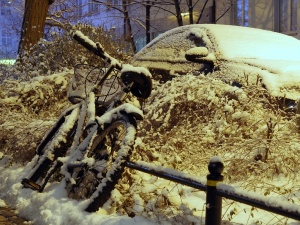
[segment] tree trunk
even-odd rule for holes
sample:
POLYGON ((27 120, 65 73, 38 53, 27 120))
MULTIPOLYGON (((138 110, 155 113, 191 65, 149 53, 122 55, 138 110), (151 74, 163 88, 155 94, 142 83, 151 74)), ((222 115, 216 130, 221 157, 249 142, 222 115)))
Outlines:
POLYGON ((176 14, 178 25, 179 26, 183 26, 183 22, 181 12, 180 5, 180 1, 176 0, 174 0, 175 10, 176 10, 176 14))
POLYGON ((122 2, 124 18, 125 19, 128 31, 128 35, 133 49, 133 52, 136 53, 136 48, 133 35, 132 33, 132 29, 130 20, 129 15, 127 8, 127 2, 126 0, 122 0, 122 2))
POLYGON ((147 1, 146 6, 146 41, 147 45, 151 40, 150 31, 150 12, 151 6, 149 1, 147 1))
POLYGON ((123 36, 124 40, 127 40, 127 21, 125 17, 124 16, 123 23, 123 36))
POLYGON ((46 18, 49 7, 49 5, 53 3, 55 1, 53 0, 25 0, 25 8, 22 27, 21 34, 21 38, 19 44, 19 48, 18 50, 19 54, 25 50, 31 49, 30 48, 30 47, 36 44, 39 40, 39 39, 43 37, 46 18))
POLYGON ((203 7, 202 8, 201 12, 196 23, 197 24, 199 24, 203 14, 205 8, 209 0, 206 0, 203 7))
POLYGON ((212 23, 216 23, 216 4, 215 0, 213 0, 212 10, 211 14, 212 12, 212 23))
POLYGON ((188 0, 189 15, 189 20, 190 24, 191 24, 195 23, 193 21, 193 5, 192 0, 188 0))

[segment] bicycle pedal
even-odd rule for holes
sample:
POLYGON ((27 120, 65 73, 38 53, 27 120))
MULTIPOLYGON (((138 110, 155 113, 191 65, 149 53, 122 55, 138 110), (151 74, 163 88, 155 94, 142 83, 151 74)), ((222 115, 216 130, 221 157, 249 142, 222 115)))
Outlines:
POLYGON ((42 188, 41 186, 34 182, 29 179, 25 178, 26 179, 23 179, 21 183, 22 183, 25 188, 29 188, 33 190, 35 190, 41 192, 42 188))

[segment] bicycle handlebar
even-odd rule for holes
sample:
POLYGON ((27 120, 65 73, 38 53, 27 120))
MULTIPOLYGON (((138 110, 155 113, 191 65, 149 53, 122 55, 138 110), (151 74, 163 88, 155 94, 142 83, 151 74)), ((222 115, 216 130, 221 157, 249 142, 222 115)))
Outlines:
POLYGON ((102 46, 99 42, 95 43, 81 32, 77 30, 76 30, 72 32, 72 36, 77 42, 90 51, 94 54, 102 58, 112 65, 114 65, 114 67, 120 70, 122 69, 122 65, 118 60, 114 58, 104 51, 103 47, 102 46))

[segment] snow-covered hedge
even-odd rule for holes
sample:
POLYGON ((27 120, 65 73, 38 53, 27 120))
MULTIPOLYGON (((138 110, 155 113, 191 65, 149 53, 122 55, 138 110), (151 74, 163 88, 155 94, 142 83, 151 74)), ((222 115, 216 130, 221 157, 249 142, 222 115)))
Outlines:
MULTIPOLYGON (((162 85, 156 86, 145 107, 145 120, 139 123, 137 145, 131 161, 141 160, 201 177, 205 177, 208 173, 207 165, 211 157, 216 155, 221 156, 225 165, 225 169, 223 173, 226 183, 233 184, 238 184, 244 189, 258 192, 267 196, 280 195, 287 200, 293 202, 300 202, 297 197, 298 185, 297 176, 299 169, 300 151, 300 145, 298 141, 299 130, 295 121, 298 116, 289 114, 279 108, 276 100, 271 97, 259 84, 242 88, 233 87, 218 80, 203 76, 196 77, 187 75, 172 80, 162 85), (273 183, 274 179, 285 182, 285 186, 273 183)), ((191 224, 199 222, 199 215, 203 215, 205 208, 200 211, 198 204, 195 210, 192 201, 187 202, 191 193, 205 200, 205 194, 192 189, 185 189, 180 185, 139 172, 128 169, 113 196, 110 204, 116 208, 113 209, 132 216, 141 215, 163 224, 191 224)), ((237 212, 236 203, 232 202, 228 206, 229 211, 225 210, 223 219, 233 220, 237 212)))
MULTIPOLYGON (((77 64, 82 63, 86 63, 97 66, 102 64, 102 60, 87 50, 82 46, 72 39, 69 33, 65 31, 59 32, 52 32, 49 40, 42 39, 27 52, 22 53, 13 68, 11 68, 10 73, 0 73, 0 82, 7 78, 29 79, 36 76, 53 74, 55 72, 59 72, 63 71, 67 68, 71 69, 77 64)), ((100 42, 106 51, 114 57, 125 62, 129 59, 132 52, 124 40, 116 34, 114 30, 105 30, 101 27, 97 28, 83 24, 79 24, 74 27, 79 30, 84 34, 96 42, 100 42)))
POLYGON ((280 109, 276 100, 269 95, 261 86, 255 85, 242 88, 233 87, 220 81, 203 76, 196 77, 187 75, 170 81, 155 89, 150 98, 146 107, 146 118, 140 125, 139 134, 142 142, 137 149, 137 158, 172 167, 179 170, 197 174, 202 176, 207 174, 207 168, 206 164, 212 155, 221 155, 225 163, 225 178, 230 181, 255 179, 259 175, 270 178, 282 174, 288 176, 300 170, 298 162, 300 146, 297 141, 299 133, 296 121, 297 115, 291 115, 280 109))
MULTIPOLYGON (((208 173, 207 164, 210 158, 216 155, 221 156, 225 165, 224 175, 226 183, 239 184, 242 188, 258 192, 268 196, 280 196, 298 204, 299 180, 298 176, 300 156, 299 131, 295 121, 298 115, 289 115, 279 108, 275 99, 271 98, 265 90, 258 85, 239 88, 228 85, 218 80, 203 76, 192 76, 188 75, 176 78, 162 85, 155 83, 153 91, 145 106, 145 120, 139 123, 136 147, 132 157, 132 161, 141 160, 201 177, 205 177, 208 173), (281 181, 274 184, 274 180, 281 181)), ((0 87, 0 127, 1 131, 0 140, 0 152, 6 156, 11 155, 13 162, 27 163, 33 157, 35 148, 45 133, 56 120, 59 114, 68 103, 65 97, 67 84, 71 71, 67 71, 49 76, 36 77, 27 82, 16 82, 10 81, 3 83, 0 87)), ((199 224, 205 213, 205 205, 201 208, 200 202, 205 202, 205 193, 194 189, 136 171, 127 169, 112 196, 102 211, 109 214, 126 214, 132 217, 139 216, 148 218, 152 221, 163 224, 199 224)), ((226 200, 223 219, 230 221, 239 213, 245 213, 249 217, 257 213, 252 209, 237 208, 235 203, 226 200)))
POLYGON ((36 148, 41 139, 63 110, 68 105, 67 96, 67 92, 68 82, 73 71, 72 70, 48 76, 41 76, 35 77, 29 81, 5 80, 4 83, 0 84, 0 131, 1 129, 0 142, 1 152, 12 156, 15 162, 26 162, 32 159, 36 148))

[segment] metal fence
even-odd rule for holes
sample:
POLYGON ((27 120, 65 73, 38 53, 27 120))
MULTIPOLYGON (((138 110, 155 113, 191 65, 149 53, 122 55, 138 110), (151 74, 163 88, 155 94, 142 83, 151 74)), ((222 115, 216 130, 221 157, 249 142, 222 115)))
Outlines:
POLYGON ((240 193, 233 188, 228 185, 217 184, 224 180, 222 174, 224 167, 223 163, 219 161, 213 161, 211 160, 208 165, 209 174, 207 175, 207 179, 206 184, 195 180, 183 173, 176 171, 176 173, 171 173, 168 171, 161 168, 159 169, 154 168, 151 164, 143 163, 143 164, 131 162, 127 162, 126 166, 129 168, 141 171, 162 178, 178 183, 197 189, 201 190, 206 192, 206 208, 205 225, 221 225, 222 219, 221 220, 222 210, 222 197, 229 199, 255 207, 280 215, 300 221, 300 206, 289 202, 278 202, 269 201, 266 197, 266 200, 262 200, 261 198, 257 198, 249 193, 246 192, 240 193))

